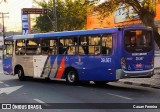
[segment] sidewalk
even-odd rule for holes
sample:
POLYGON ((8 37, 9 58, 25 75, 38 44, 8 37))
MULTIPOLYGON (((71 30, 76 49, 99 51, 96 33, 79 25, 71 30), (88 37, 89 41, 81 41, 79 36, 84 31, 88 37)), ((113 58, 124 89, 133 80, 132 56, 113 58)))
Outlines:
POLYGON ((154 72, 156 74, 150 78, 132 78, 122 79, 117 82, 120 83, 121 83, 133 85, 146 87, 150 87, 160 89, 160 68, 156 68, 154 72))

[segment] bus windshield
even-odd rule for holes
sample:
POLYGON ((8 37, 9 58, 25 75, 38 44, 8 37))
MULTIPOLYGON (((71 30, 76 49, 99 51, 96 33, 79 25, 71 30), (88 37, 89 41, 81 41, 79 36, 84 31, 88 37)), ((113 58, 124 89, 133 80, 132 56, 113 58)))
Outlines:
POLYGON ((123 36, 125 36, 124 40, 125 38, 125 44, 124 42, 125 46, 125 50, 131 53, 140 52, 148 52, 152 50, 152 32, 147 30, 127 30, 126 32, 125 30, 125 35, 123 36))

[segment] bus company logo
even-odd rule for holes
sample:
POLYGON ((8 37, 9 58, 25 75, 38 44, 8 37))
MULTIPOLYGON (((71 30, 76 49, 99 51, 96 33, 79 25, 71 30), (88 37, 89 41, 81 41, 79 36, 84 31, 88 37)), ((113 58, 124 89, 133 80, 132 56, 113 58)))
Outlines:
POLYGON ((83 65, 83 62, 82 62, 80 57, 78 57, 78 61, 76 62, 74 62, 78 65, 83 65))
POLYGON ((2 104, 2 109, 11 109, 11 104, 2 104))
POLYGON ((68 57, 66 55, 65 60, 68 61, 68 57))

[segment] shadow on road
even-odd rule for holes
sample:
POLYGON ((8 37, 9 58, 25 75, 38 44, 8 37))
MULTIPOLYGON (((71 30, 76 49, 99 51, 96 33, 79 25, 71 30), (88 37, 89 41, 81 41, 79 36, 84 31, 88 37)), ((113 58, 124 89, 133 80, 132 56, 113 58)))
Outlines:
POLYGON ((17 79, 12 79, 4 81, 7 83, 12 83, 18 85, 16 84, 20 85, 19 84, 26 86, 24 85, 28 86, 29 85, 27 84, 35 86, 34 85, 35 83, 37 87, 37 83, 40 86, 50 86, 59 87, 59 88, 63 86, 63 88, 67 87, 72 88, 78 87, 82 87, 86 89, 91 89, 102 90, 106 90, 106 91, 108 90, 123 91, 135 93, 139 92, 138 93, 146 94, 149 90, 143 87, 138 87, 130 85, 124 85, 124 84, 122 85, 115 82, 111 82, 107 84, 103 85, 97 85, 93 83, 82 82, 78 84, 75 85, 67 84, 64 79, 64 81, 54 80, 37 79, 29 78, 25 81, 20 81, 17 79))

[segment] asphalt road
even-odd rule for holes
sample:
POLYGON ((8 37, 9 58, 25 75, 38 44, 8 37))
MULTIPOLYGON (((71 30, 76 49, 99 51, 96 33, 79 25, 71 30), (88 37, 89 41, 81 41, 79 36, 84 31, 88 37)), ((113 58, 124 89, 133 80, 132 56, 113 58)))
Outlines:
MULTIPOLYGON (((41 104, 47 106, 51 104, 44 104, 47 103, 74 103, 72 104, 79 103, 85 104, 88 103, 160 103, 160 90, 158 89, 128 85, 116 83, 111 83, 107 84, 104 86, 97 86, 94 84, 85 84, 74 86, 66 84, 64 81, 50 81, 48 82, 44 80, 35 79, 33 80, 23 81, 23 82, 18 80, 17 76, 12 76, 0 74, 0 103, 36 103, 41 104)), ((155 109, 140 109, 142 110, 136 109, 84 109, 47 109, 43 110, 23 110, 24 111, 44 112, 42 111, 51 112, 116 112, 114 111, 123 112, 155 112, 159 112, 159 110, 155 109)), ((4 110, 6 111, 21 112, 22 110, 4 110)), ((1 109, 0 112, 2 111, 1 109)))

